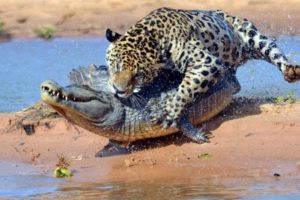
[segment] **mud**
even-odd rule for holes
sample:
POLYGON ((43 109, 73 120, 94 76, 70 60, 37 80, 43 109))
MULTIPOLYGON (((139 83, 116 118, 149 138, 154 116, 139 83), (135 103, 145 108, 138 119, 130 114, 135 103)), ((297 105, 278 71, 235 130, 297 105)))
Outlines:
MULTIPOLYGON (((42 119, 35 127, 35 134, 28 135, 24 129, 20 128, 6 132, 7 128, 18 117, 22 116, 22 113, 0 114, 0 140, 2 141, 0 155, 0 160, 10 162, 28 164, 32 166, 38 174, 51 176, 61 155, 66 159, 74 173, 72 180, 83 182, 139 181, 156 180, 196 179, 212 177, 225 178, 267 179, 274 178, 274 174, 280 174, 281 179, 300 179, 300 159, 299 155, 300 149, 300 102, 278 105, 262 103, 255 101, 238 101, 219 116, 207 123, 205 131, 211 131, 214 136, 209 143, 199 144, 187 141, 182 135, 178 134, 174 136, 148 140, 138 145, 143 147, 138 151, 128 155, 122 155, 114 157, 100 158, 94 157, 95 153, 107 144, 107 139, 84 130, 71 124, 62 118, 42 119)), ((22 172, 22 167, 15 166, 16 172, 22 172)), ((1 168, 0 173, 5 170, 7 168, 1 168)))
POLYGON ((48 1, 37 1, 33 0, 23 1, 12 1, 0 0, 0 21, 4 22, 4 31, 1 33, 2 39, 9 38, 31 38, 36 37, 35 30, 40 27, 47 26, 53 26, 56 30, 55 36, 103 36, 105 28, 109 27, 122 33, 139 19, 154 9, 161 7, 169 7, 185 9, 222 9, 235 15, 248 18, 255 23, 260 30, 266 34, 275 36, 282 35, 294 35, 300 33, 300 2, 297 0, 291 0, 287 1, 283 0, 218 0, 210 1, 202 0, 180 1, 179 0, 169 1, 160 0, 156 1, 149 1, 143 0, 139 1, 133 0, 126 1, 114 0, 104 0, 100 1, 96 0, 82 1, 54 0, 48 1))

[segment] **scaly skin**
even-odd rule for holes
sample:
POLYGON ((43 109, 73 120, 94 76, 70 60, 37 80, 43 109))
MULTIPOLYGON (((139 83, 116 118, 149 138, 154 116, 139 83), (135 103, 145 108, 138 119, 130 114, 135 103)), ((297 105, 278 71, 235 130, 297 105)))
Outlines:
MULTIPOLYGON (((164 99, 163 97, 151 94, 147 101, 147 105, 142 108, 136 108, 128 106, 120 101, 116 96, 108 92, 104 88, 106 84, 102 82, 102 91, 96 91, 86 86, 72 85, 66 87, 62 87, 53 81, 46 81, 41 84, 41 97, 43 101, 51 106, 63 116, 72 122, 94 133, 108 138, 115 141, 124 142, 131 142, 142 139, 159 137, 172 134, 178 132, 179 128, 172 128, 164 129, 158 124, 152 123, 150 114, 152 110, 162 110, 161 103, 164 99)), ((189 108, 185 115, 190 122, 194 125, 198 125, 213 117, 223 110, 232 100, 232 95, 236 93, 239 89, 239 85, 234 76, 225 76, 225 79, 215 86, 212 90, 195 101, 189 108)), ((182 132, 191 132, 195 131, 186 120, 183 120, 182 132)), ((169 90, 168 95, 173 94, 169 90)), ((177 91, 173 89, 174 94, 177 91)))

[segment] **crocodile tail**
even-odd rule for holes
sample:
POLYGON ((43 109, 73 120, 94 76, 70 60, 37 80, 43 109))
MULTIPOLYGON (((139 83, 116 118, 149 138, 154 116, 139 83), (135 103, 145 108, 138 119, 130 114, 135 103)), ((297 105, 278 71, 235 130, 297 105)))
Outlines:
POLYGON ((92 89, 98 91, 110 91, 108 85, 108 79, 109 75, 108 68, 107 66, 101 65, 98 67, 93 64, 88 67, 82 67, 82 66, 72 70, 69 74, 69 80, 71 84, 82 85, 86 85, 90 87, 92 89))

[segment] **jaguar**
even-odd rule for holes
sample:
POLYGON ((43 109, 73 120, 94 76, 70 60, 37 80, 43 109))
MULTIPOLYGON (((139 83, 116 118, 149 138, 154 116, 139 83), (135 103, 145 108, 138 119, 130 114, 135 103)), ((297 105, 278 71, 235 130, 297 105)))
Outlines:
POLYGON ((165 68, 182 73, 183 78, 175 93, 164 99, 163 106, 163 110, 159 116, 153 115, 156 120, 160 121, 163 127, 177 126, 178 121, 185 111, 188 105, 192 103, 196 96, 205 93, 217 83, 226 71, 236 72, 237 68, 250 59, 260 59, 265 60, 274 65, 281 71, 286 81, 293 82, 300 80, 300 66, 290 62, 278 46, 275 40, 261 33, 251 21, 231 15, 221 10, 210 11, 198 10, 187 10, 167 8, 160 8, 153 11, 138 21, 123 34, 118 33, 110 29, 106 29, 106 37, 110 44, 107 50, 106 57, 108 63, 110 76, 108 82, 113 93, 121 98, 127 98, 137 92, 144 86, 150 83, 157 75, 159 71, 165 68))

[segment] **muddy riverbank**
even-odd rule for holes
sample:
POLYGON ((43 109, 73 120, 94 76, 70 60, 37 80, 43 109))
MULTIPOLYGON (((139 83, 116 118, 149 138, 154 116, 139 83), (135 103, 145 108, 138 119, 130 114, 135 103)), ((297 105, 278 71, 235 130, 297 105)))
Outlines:
POLYGON ((129 27, 152 10, 161 7, 169 7, 185 9, 222 9, 235 15, 248 18, 255 23, 260 30, 266 34, 275 36, 282 35, 300 35, 300 2, 297 0, 237 0, 233 1, 229 0, 223 0, 207 1, 203 0, 181 1, 177 0, 173 1, 158 0, 154 1, 149 1, 143 0, 139 1, 133 0, 126 1, 114 0, 113 1, 107 0, 74 1, 62 0, 40 1, 31 0, 29 1, 10 1, 0 0, 0 22, 4 22, 2 37, 23 38, 31 38, 36 37, 36 30, 41 27, 48 26, 52 26, 56 31, 54 36, 103 36, 104 31, 108 26, 122 33, 129 27))
MULTIPOLYGON (((15 129, 6 134, 7 127, 22 113, 0 114, 0 140, 2 141, 0 155, 0 160, 15 163, 23 163, 31 165, 36 173, 51 176, 58 160, 58 156, 63 154, 70 163, 70 168, 75 172, 71 180, 82 182, 134 181, 169 180, 187 179, 193 181, 208 177, 229 178, 256 180, 269 180, 273 181, 277 178, 285 180, 300 180, 300 159, 299 155, 300 149, 300 115, 300 103, 280 105, 249 103, 245 105, 240 105, 224 112, 218 117, 208 123, 206 129, 212 132, 213 136, 210 143, 197 144, 184 140, 180 135, 176 137, 150 141, 146 149, 135 152, 131 154, 105 158, 94 158, 95 153, 101 149, 107 143, 107 139, 79 128, 60 118, 42 122, 34 128, 36 133, 29 135, 22 129, 15 129), (274 177, 274 174, 280 174, 280 177, 274 177)), ((21 174, 29 169, 24 170, 21 165, 17 164, 10 169, 10 173, 21 174)), ((0 174, 6 174, 6 168, 0 168, 0 174)))

